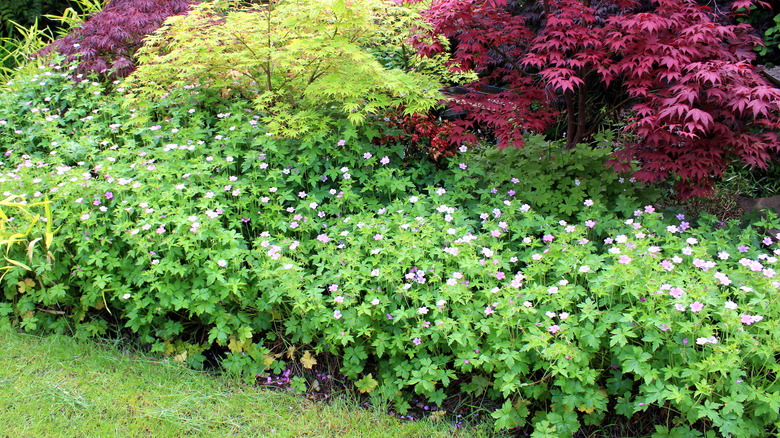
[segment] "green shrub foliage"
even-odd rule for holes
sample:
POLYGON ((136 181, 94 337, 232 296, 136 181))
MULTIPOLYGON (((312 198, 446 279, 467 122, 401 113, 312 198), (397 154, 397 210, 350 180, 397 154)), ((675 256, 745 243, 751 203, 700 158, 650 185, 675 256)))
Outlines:
POLYGON ((349 2, 342 0, 317 1, 288 0, 248 9, 233 9, 230 2, 219 1, 202 4, 187 15, 170 18, 163 27, 148 38, 139 53, 141 66, 133 76, 136 99, 131 103, 141 103, 168 94, 174 88, 193 88, 187 99, 205 102, 235 93, 252 100, 273 133, 296 136, 330 128, 331 116, 345 117, 354 123, 362 123, 367 116, 385 108, 405 106, 407 113, 424 112, 436 106, 439 100, 438 83, 420 74, 393 69, 387 70, 359 44, 379 32, 372 13, 383 3, 376 1, 349 2))
MULTIPOLYGON (((588 164, 559 166, 548 159, 512 157, 517 165, 486 175, 481 151, 465 151, 441 163, 441 170, 396 146, 371 145, 381 120, 357 128, 347 120, 334 123, 336 129, 297 140, 281 137, 262 124, 262 114, 237 98, 208 108, 181 104, 181 95, 162 96, 135 111, 122 105, 122 84, 110 95, 102 84, 53 67, 15 78, 0 99, 0 142, 7 146, 0 165, 2 196, 28 200, 30 212, 45 217, 40 200, 50 199, 51 220, 32 222, 27 214, 8 218, 4 229, 24 233, 28 242, 44 236, 48 225, 54 234, 49 258, 41 245, 14 245, 5 250, 7 259, 25 262, 25 267, 9 265, 0 290, 0 318, 28 330, 72 332, 80 336, 108 333, 117 321, 157 351, 198 367, 207 349, 222 349, 222 366, 251 380, 258 374, 283 372, 293 361, 309 365, 326 352, 342 357, 342 372, 363 391, 390 399, 400 413, 408 409, 412 398, 419 395, 438 405, 457 392, 488 396, 504 403, 492 415, 497 429, 532 426, 535 436, 571 436, 580 426, 600 424, 608 412, 630 417, 651 408, 664 412, 657 433, 694 435, 706 430, 737 437, 766 436, 778 433, 780 396, 777 379, 780 338, 776 238, 704 220, 691 226, 682 216, 668 218, 624 195, 633 193, 628 181, 598 190, 599 175, 588 164), (535 200, 530 178, 548 165, 559 184, 535 200), (565 219, 549 213, 557 190, 569 191, 565 219)), ((529 137, 539 150, 556 147, 529 137)), ((767 219, 758 225, 779 227, 767 219)))

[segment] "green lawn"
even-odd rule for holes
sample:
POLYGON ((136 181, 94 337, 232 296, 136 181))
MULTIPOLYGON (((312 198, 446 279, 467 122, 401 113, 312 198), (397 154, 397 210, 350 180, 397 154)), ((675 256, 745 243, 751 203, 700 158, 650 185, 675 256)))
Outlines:
POLYGON ((178 364, 162 362, 134 354, 122 353, 113 346, 61 336, 38 337, 0 328, 0 437, 101 437, 262 436, 299 437, 424 437, 469 436, 462 428, 453 434, 451 425, 445 421, 435 423, 428 421, 402 422, 379 411, 358 408, 354 402, 315 403, 292 394, 243 386, 224 378, 184 368, 178 364))

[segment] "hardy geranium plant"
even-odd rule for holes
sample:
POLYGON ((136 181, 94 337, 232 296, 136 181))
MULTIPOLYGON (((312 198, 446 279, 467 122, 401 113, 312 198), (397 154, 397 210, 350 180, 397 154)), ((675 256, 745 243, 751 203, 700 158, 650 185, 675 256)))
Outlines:
MULTIPOLYGON (((618 203, 610 192, 570 190, 580 196, 580 208, 565 219, 537 212, 547 208, 506 187, 520 187, 520 169, 486 185, 473 150, 457 154, 437 173, 427 161, 416 162, 397 146, 378 147, 370 142, 375 133, 344 121, 336 131, 299 141, 281 138, 260 123, 261 116, 238 99, 212 109, 150 101, 150 123, 135 127, 123 106, 99 106, 94 117, 79 119, 87 135, 60 144, 67 131, 46 103, 57 98, 58 81, 73 81, 44 68, 39 75, 17 79, 12 86, 21 94, 37 89, 33 100, 18 100, 8 93, 0 110, 0 135, 9 146, 0 165, 3 195, 34 203, 49 196, 55 234, 49 255, 13 246, 6 257, 28 261, 27 268, 12 265, 3 279, 0 313, 5 322, 33 330, 72 331, 81 336, 127 329, 152 349, 197 367, 214 352, 225 368, 249 378, 282 372, 292 360, 312 368, 325 352, 340 356, 340 371, 362 391, 391 399, 398 411, 408 410, 413 397, 424 397, 437 406, 460 391, 494 398, 503 406, 492 414, 497 428, 528 427, 537 436, 569 436, 584 425, 600 424, 609 412, 629 417, 650 409, 664 414, 657 433, 712 431, 731 436, 766 436, 778 430, 778 314, 777 236, 760 236, 755 228, 716 224, 706 216, 692 225, 684 216, 666 217, 649 205, 618 203), (172 117, 152 120, 154 111, 165 109, 172 117), (32 140, 24 131, 35 127, 40 134, 32 140)), ((86 82, 77 107, 104 97, 101 86, 86 82)), ((756 225, 778 228, 776 221, 767 220, 756 225)))

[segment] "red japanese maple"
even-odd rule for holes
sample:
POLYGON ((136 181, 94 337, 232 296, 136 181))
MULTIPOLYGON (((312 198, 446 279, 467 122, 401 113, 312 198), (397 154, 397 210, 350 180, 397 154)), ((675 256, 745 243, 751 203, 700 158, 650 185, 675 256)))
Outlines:
POLYGON ((428 154, 432 159, 437 160, 441 157, 454 156, 457 150, 453 143, 449 141, 454 127, 452 122, 440 119, 431 114, 405 114, 402 107, 385 114, 388 125, 398 130, 396 134, 383 133, 372 140, 376 144, 400 143, 413 150, 421 150, 428 154))
POLYGON ((78 61, 80 73, 93 72, 102 75, 114 74, 120 77, 126 76, 136 69, 134 54, 141 44, 144 37, 160 27, 168 16, 185 13, 196 0, 112 0, 102 11, 90 17, 83 25, 64 37, 58 39, 44 51, 55 50, 66 56, 66 62, 78 61))
POLYGON ((750 65, 753 55, 752 48, 759 40, 751 34, 749 25, 727 26, 718 24, 712 14, 698 4, 671 0, 659 0, 653 13, 632 14, 627 20, 612 16, 607 27, 607 47, 623 55, 602 76, 605 82, 621 76, 627 94, 636 100, 628 128, 640 136, 641 141, 616 154, 616 161, 626 163, 629 159, 638 158, 644 167, 635 175, 643 181, 653 181, 673 175, 679 176, 677 190, 684 197, 709 194, 713 177, 720 177, 731 159, 736 158, 751 166, 765 167, 771 151, 779 148, 777 129, 780 125, 780 90, 770 87, 750 65))
MULTIPOLYGON (((723 24, 726 19, 689 0, 657 0, 650 11, 641 11, 633 0, 619 0, 593 8, 588 0, 550 0, 543 2, 543 11, 526 10, 520 14, 511 14, 506 0, 436 0, 425 16, 432 26, 429 32, 415 39, 416 46, 425 54, 442 49, 441 44, 430 43, 432 35, 442 34, 456 41, 453 68, 473 68, 484 75, 478 83, 468 85, 476 91, 456 98, 453 106, 472 109, 454 131, 450 141, 474 141, 473 127, 479 126, 493 129, 500 146, 521 145, 518 134, 524 131, 543 131, 556 120, 555 107, 563 110, 568 148, 588 138, 594 128, 591 99, 598 94, 616 97, 612 102, 621 102, 627 128, 638 140, 617 150, 613 162, 619 170, 627 170, 629 162, 638 160, 642 169, 633 176, 644 181, 677 179, 677 189, 683 197, 708 194, 713 181, 734 158, 752 166, 765 166, 771 150, 780 148, 777 130, 780 125, 780 91, 770 87, 752 68, 753 48, 758 42, 748 25, 723 24), (486 83, 502 86, 506 91, 494 96, 475 92, 486 83)), ((750 1, 742 0, 733 7, 751 7, 750 1)))

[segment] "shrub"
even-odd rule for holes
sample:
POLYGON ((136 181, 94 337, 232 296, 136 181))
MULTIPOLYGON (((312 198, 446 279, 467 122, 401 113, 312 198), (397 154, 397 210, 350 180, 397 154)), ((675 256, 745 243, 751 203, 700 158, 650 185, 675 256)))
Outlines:
POLYGON ((472 71, 454 72, 448 67, 452 61, 449 51, 449 41, 443 37, 437 38, 444 48, 441 52, 427 56, 422 56, 416 52, 410 41, 416 29, 425 23, 419 19, 421 11, 430 6, 430 2, 421 2, 413 4, 397 2, 386 2, 375 7, 373 20, 376 24, 376 31, 361 39, 360 45, 375 57, 386 68, 391 68, 422 73, 432 77, 442 83, 451 85, 475 81, 477 77, 476 73, 472 71))
POLYGON ((101 10, 93 15, 82 25, 74 29, 67 35, 57 39, 43 53, 55 51, 65 56, 67 64, 76 60, 79 64, 78 71, 83 74, 95 73, 105 77, 125 77, 136 68, 136 51, 141 45, 142 39, 159 27, 168 16, 186 13, 195 1, 191 0, 113 0, 101 10))
MULTIPOLYGON (((33 203, 49 194, 57 234, 51 246, 52 261, 35 252, 29 271, 13 265, 3 280, 0 315, 29 330, 73 331, 80 336, 106 333, 117 320, 157 351, 197 367, 208 350, 219 352, 223 367, 253 380, 257 374, 282 372, 292 360, 310 367, 325 351, 342 357, 342 372, 363 391, 388 398, 403 413, 416 393, 436 404, 461 391, 501 400, 503 407, 492 414, 498 429, 529 425, 537 436, 569 436, 583 425, 601 424, 608 412, 629 417, 653 407, 667 414, 658 434, 716 430, 726 436, 768 436, 780 428, 777 354, 779 343, 775 240, 732 225, 721 227, 706 217, 692 226, 682 216, 666 219, 650 206, 634 207, 609 193, 585 200, 570 221, 539 213, 522 199, 484 185, 479 159, 466 154, 444 162, 446 169, 435 173, 429 161, 413 162, 399 146, 378 147, 369 141, 377 132, 343 121, 334 132, 299 140, 276 137, 258 122, 261 116, 236 99, 209 112, 193 106, 176 106, 164 99, 149 104, 172 109, 168 118, 143 126, 106 126, 112 118, 130 119, 123 106, 107 106, 106 113, 83 121, 82 130, 104 135, 73 138, 86 153, 75 158, 66 146, 49 144, 68 128, 52 124, 40 133, 46 148, 24 153, 28 138, 13 127, 46 125, 8 93, 0 110, 0 131, 10 148, 2 164, 3 196, 19 196, 33 203)), ((56 98, 59 87, 45 72, 13 81, 19 96, 35 89, 36 103, 56 98)), ((524 169, 498 170, 495 177, 524 179, 524 169)), ((6 256, 14 260, 26 259, 26 250, 15 245, 6 256)), ((756 225, 778 228, 776 218, 756 225)), ((591 177, 582 181, 583 198, 591 177)))
MULTIPOLYGON (((543 20, 533 18, 540 12, 529 8, 519 15, 509 10, 506 1, 471 0, 467 1, 439 0, 425 14, 431 26, 418 45, 424 54, 440 52, 444 47, 432 36, 443 35, 456 40, 454 68, 473 68, 484 76, 472 86, 474 91, 454 100, 455 109, 477 108, 453 132, 452 142, 476 142, 472 129, 480 125, 494 130, 500 146, 523 146, 518 134, 525 131, 541 133, 556 120, 556 100, 564 112, 567 147, 572 148, 592 135, 601 113, 592 110, 594 103, 611 106, 616 116, 629 115, 627 129, 638 138, 615 153, 615 164, 625 170, 636 159, 642 167, 633 176, 645 182, 672 180, 682 198, 709 194, 712 183, 733 160, 763 169, 771 151, 779 147, 777 135, 780 93, 755 72, 750 63, 755 56, 751 49, 759 42, 747 24, 722 24, 723 17, 691 1, 658 0, 648 12, 643 5, 627 2, 593 4, 574 0, 544 2, 543 20), (495 96, 478 93, 481 84, 501 85, 507 90, 495 96)), ((734 2, 734 8, 751 7, 751 2, 734 2)))
POLYGON ((186 16, 174 17, 161 29, 148 39, 140 53, 141 68, 133 75, 135 103, 157 98, 176 89, 195 87, 182 101, 196 99, 207 104, 226 93, 237 93, 252 101, 263 116, 263 121, 275 134, 295 136, 330 129, 330 121, 345 118, 358 124, 382 109, 403 105, 408 113, 427 111, 438 104, 438 83, 416 73, 385 69, 359 45, 379 31, 372 13, 381 3, 374 1, 356 2, 291 0, 249 9, 229 9, 224 1, 205 3, 186 16))

